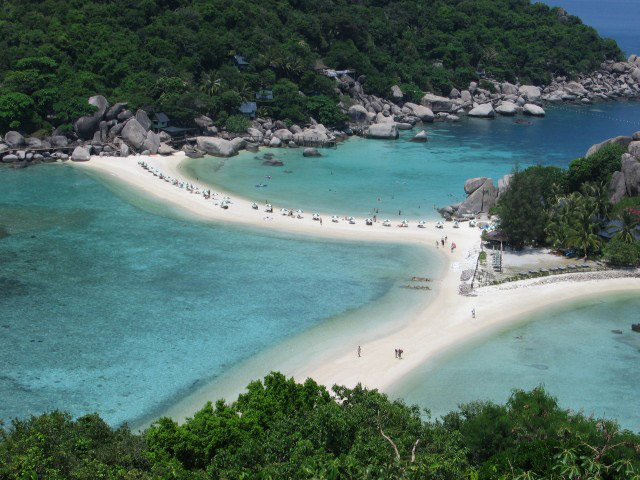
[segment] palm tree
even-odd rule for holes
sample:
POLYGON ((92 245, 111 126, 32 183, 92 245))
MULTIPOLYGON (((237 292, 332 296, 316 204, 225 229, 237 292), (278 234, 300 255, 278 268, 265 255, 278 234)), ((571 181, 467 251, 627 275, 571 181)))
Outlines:
POLYGON ((222 82, 220 78, 217 77, 217 72, 213 71, 212 72, 204 74, 202 82, 200 86, 200 90, 208 95, 213 96, 217 94, 220 90, 222 86, 222 82))
POLYGON ((604 226, 606 220, 611 212, 612 206, 608 198, 607 190, 603 184, 587 183, 582 186, 581 190, 584 196, 592 199, 592 205, 594 209, 594 214, 597 216, 601 226, 604 226))
POLYGON ((590 208, 589 202, 583 200, 574 213, 573 221, 567 232, 568 234, 567 240, 569 245, 583 252, 585 260, 590 252, 601 247, 602 240, 598 235, 600 228, 598 222, 594 221, 594 216, 593 212, 590 208))
POLYGON ((240 98, 242 102, 246 102, 254 98, 255 94, 249 85, 245 82, 240 82, 234 89, 240 98))
POLYGON ((627 244, 632 244, 636 242, 634 232, 639 223, 629 209, 624 209, 618 218, 622 221, 621 230, 613 237, 618 239, 627 244))

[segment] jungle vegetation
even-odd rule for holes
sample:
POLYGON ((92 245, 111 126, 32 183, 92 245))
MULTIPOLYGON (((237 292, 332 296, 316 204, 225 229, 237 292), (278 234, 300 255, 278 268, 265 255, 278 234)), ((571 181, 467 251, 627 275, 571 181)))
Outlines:
POLYGON ((614 207, 608 200, 607 186, 613 173, 620 168, 620 157, 627 150, 617 145, 608 145, 589 157, 574 160, 566 170, 555 167, 536 166, 515 172, 508 190, 501 196, 495 209, 500 218, 500 228, 508 235, 515 246, 534 245, 547 245, 559 251, 573 251, 576 255, 584 257, 602 255, 611 263, 624 266, 640 265, 640 244, 634 236, 634 230, 640 223, 640 198, 629 196, 614 207), (614 237, 607 243, 599 233, 604 229, 608 228, 613 220, 619 223, 614 237))
POLYGON ((391 401, 384 394, 357 386, 352 389, 334 386, 331 392, 309 379, 301 385, 279 373, 271 373, 262 381, 252 382, 236 401, 209 403, 181 426, 168 418, 161 418, 142 434, 132 433, 127 427, 111 428, 95 413, 74 420, 67 412, 51 412, 25 420, 14 420, 10 426, 0 432, 0 479, 228 479, 429 479, 438 480, 615 479, 640 480, 640 436, 620 429, 615 422, 587 417, 564 409, 541 387, 528 392, 515 390, 504 406, 484 401, 466 404, 437 421, 432 421, 428 414, 399 400, 391 401))
POLYGON ((243 101, 254 100, 256 91, 272 89, 274 100, 260 102, 260 113, 291 122, 304 122, 312 114, 321 122, 337 124, 344 119, 339 109, 335 81, 315 73, 313 67, 319 59, 331 68, 355 70, 355 76, 366 75, 365 91, 388 98, 391 85, 398 84, 414 102, 426 91, 448 94, 452 87, 465 87, 483 71, 495 79, 540 84, 548 83, 552 75, 571 75, 594 70, 606 59, 622 59, 622 54, 614 40, 600 38, 596 31, 559 9, 526 0, 345 0, 144 0, 132 2, 127 0, 4 0, 0 20, 0 131, 15 129, 28 133, 60 127, 69 132, 73 120, 90 111, 86 97, 102 93, 112 102, 125 101, 132 107, 165 112, 175 123, 188 125, 197 114, 208 114, 222 127, 243 101), (249 65, 239 66, 234 63, 235 54, 244 57, 249 65))

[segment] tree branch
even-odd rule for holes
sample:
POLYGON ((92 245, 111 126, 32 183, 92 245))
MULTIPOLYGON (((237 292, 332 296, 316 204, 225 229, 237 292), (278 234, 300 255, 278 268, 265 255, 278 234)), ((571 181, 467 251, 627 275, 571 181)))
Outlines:
POLYGON ((385 434, 381 427, 380 430, 380 432, 383 438, 389 442, 393 448, 396 456, 396 458, 399 462, 400 460, 400 455, 397 447, 395 443, 386 435, 385 434))
POLYGON ((416 455, 416 449, 420 441, 420 439, 417 439, 413 447, 412 452, 411 459, 411 463, 415 463, 416 455))

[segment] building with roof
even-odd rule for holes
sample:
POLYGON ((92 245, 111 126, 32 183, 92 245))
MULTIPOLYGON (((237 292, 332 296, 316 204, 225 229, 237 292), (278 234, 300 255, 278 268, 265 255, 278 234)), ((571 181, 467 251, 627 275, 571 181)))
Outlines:
POLYGON ((239 108, 239 112, 243 115, 251 119, 255 119, 257 114, 257 106, 256 102, 245 102, 241 104, 239 108))
POLYGON ((269 101, 273 100, 273 91, 271 90, 264 89, 257 92, 256 92, 255 96, 257 101, 269 101))
POLYGON ((240 55, 234 55, 233 58, 236 65, 239 69, 243 70, 249 67, 251 65, 250 64, 246 58, 240 55))
POLYGON ((163 129, 168 127, 169 125, 170 120, 168 116, 164 113, 162 112, 157 112, 153 114, 152 119, 152 125, 154 129, 163 129))

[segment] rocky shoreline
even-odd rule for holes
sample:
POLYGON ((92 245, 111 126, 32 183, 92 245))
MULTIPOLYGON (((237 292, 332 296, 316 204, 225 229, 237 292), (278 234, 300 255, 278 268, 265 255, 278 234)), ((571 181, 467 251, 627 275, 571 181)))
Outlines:
MULTIPOLYGON (((640 131, 628 136, 620 136, 608 139, 592 146, 585 154, 586 158, 598 152, 604 146, 614 144, 622 146, 628 150, 620 157, 620 169, 613 174, 608 186, 608 193, 609 201, 613 204, 617 204, 625 197, 631 197, 640 195, 640 131)), ((468 196, 463 202, 439 208, 438 212, 447 220, 476 218, 479 214, 486 213, 497 204, 499 198, 509 187, 512 174, 507 174, 500 178, 496 186, 493 179, 486 177, 471 178, 465 181, 464 190, 468 196)))
MULTIPOLYGON (((258 151, 261 146, 287 148, 307 147, 304 156, 320 156, 317 147, 331 146, 354 134, 374 139, 398 139, 400 130, 412 130, 416 125, 438 121, 457 122, 463 116, 479 118, 493 118, 498 115, 509 116, 519 115, 545 116, 544 104, 564 103, 583 104, 608 100, 640 98, 640 57, 631 54, 627 62, 604 62, 598 71, 572 80, 557 76, 549 86, 520 85, 486 79, 481 82, 482 87, 473 81, 465 90, 452 89, 448 97, 426 93, 418 104, 408 101, 398 85, 392 87, 390 100, 365 94, 366 76, 353 78, 346 74, 336 78, 336 90, 345 99, 338 105, 350 120, 345 128, 329 128, 311 119, 309 124, 288 126, 280 120, 255 118, 245 133, 219 132, 211 118, 201 116, 193 120, 200 131, 181 149, 192 155, 206 154, 225 157, 236 155, 241 150, 258 151)), ((89 98, 89 104, 96 108, 95 114, 79 118, 74 125, 74 137, 70 138, 55 131, 51 136, 43 138, 25 137, 14 130, 0 137, 0 161, 18 168, 34 164, 68 160, 85 161, 92 155, 125 156, 136 153, 169 155, 174 152, 170 134, 154 132, 148 115, 144 110, 130 111, 126 103, 109 104, 105 97, 98 95, 89 98)), ((481 212, 491 208, 491 197, 496 197, 509 183, 506 175, 496 187, 474 178, 473 186, 479 182, 477 189, 464 187, 470 197, 452 212, 448 206, 443 215, 473 215, 480 201, 481 212)), ((411 141, 425 142, 429 139, 423 129, 411 141)))

